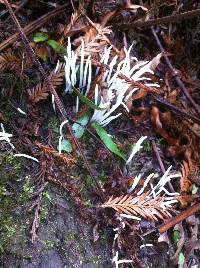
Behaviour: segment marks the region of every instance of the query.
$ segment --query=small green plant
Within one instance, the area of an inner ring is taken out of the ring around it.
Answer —
[[[153,151],[152,150],[152,146],[150,142],[151,141],[145,140],[143,144],[143,150],[147,152]]]
[[[33,187],[28,184],[30,183],[28,183],[24,185],[23,188],[24,193],[29,194],[27,195],[31,195],[33,192]]]
[[[183,265],[185,262],[185,257],[183,253],[181,252],[179,255],[178,259],[178,263],[179,265]]]
[[[59,125],[56,117],[54,116],[52,117],[51,117],[48,123],[48,128],[52,130],[55,134],[59,134]]]
[[[172,237],[173,242],[177,244],[178,240],[179,241],[181,237],[180,231],[176,230],[174,230]]]
[[[55,52],[60,53],[64,53],[66,51],[65,47],[59,44],[56,40],[52,39],[51,40],[48,34],[49,33],[40,32],[36,32],[33,39],[35,43],[43,43],[41,42],[45,43],[52,48]]]

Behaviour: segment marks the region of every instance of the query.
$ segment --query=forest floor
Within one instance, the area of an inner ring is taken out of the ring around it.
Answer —
[[[200,267],[199,215],[200,155],[200,18],[200,6],[197,1],[131,1],[96,0],[70,1],[37,1],[27,0],[11,1],[1,0],[0,5],[0,185],[0,267],[11,268],[19,267],[28,268],[90,268],[163,267]],[[115,67],[111,70],[112,61],[116,57]],[[15,15],[22,28],[15,22]],[[122,101],[119,96],[124,88]],[[119,99],[120,104],[114,109]]]

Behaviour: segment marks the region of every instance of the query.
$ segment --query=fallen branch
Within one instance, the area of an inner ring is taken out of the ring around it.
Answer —
[[[182,212],[178,215],[172,218],[165,223],[159,226],[159,230],[160,234],[164,233],[165,232],[171,228],[172,227],[184,220],[190,216],[194,214],[199,211],[200,211],[200,202],[188,208],[184,211]]]
[[[119,27],[123,27],[123,30],[132,28],[133,27],[139,27],[146,28],[163,24],[167,24],[171,23],[180,22],[180,21],[185,19],[189,19],[200,16],[200,9],[195,9],[197,10],[188,11],[183,13],[167,16],[160,18],[152,19],[144,21],[138,21],[140,20],[130,23],[116,23],[115,26]]]
[[[156,156],[161,170],[164,175],[166,171],[166,170],[163,163],[161,158],[156,144],[154,140],[152,142],[152,147],[154,152]],[[173,187],[173,186],[169,180],[167,183],[167,184],[169,187],[171,192],[175,192],[174,188]]]
[[[150,87],[143,84],[139,82],[137,82],[132,79],[121,73],[120,73],[116,76],[119,78],[123,79],[132,86],[140,89],[143,89],[150,93],[154,94],[159,95],[159,91],[158,89],[154,87]],[[106,64],[98,62],[95,60],[91,59],[92,64],[99,67],[103,69],[105,69],[109,70],[110,68],[110,66]],[[113,68],[113,72],[116,72],[117,71],[116,68]]]
[[[199,124],[200,124],[200,119],[197,117],[191,114],[184,111],[176,106],[165,100],[157,96],[154,96],[153,94],[153,96],[157,102],[163,105],[168,108],[174,112],[179,116],[184,116],[188,118],[193,120],[195,122]]]

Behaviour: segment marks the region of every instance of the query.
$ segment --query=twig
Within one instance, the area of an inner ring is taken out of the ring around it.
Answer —
[[[66,3],[68,4],[65,4],[56,8],[52,11],[42,16],[28,25],[22,29],[25,34],[29,34],[39,28],[50,19],[55,17],[57,15],[67,10],[64,9],[70,4]],[[1,51],[10,45],[18,39],[20,35],[18,34],[20,33],[16,33],[14,34],[0,44],[0,51]]]
[[[195,109],[198,113],[200,116],[200,109],[199,105],[195,102],[187,90],[185,86],[181,80],[178,75],[178,73],[174,68],[171,63],[162,45],[154,28],[152,27],[151,26],[151,30],[159,48],[161,52],[162,53],[163,53],[164,58],[169,68],[173,75],[176,82],[180,88],[182,92],[191,103]]]
[[[7,0],[4,0],[4,1],[15,24],[23,42],[24,46],[32,61],[37,67],[44,79],[44,81],[52,95],[54,95],[55,102],[63,120],[66,121],[66,125],[71,136],[78,149],[79,152],[84,162],[85,167],[87,168],[88,172],[95,183],[98,190],[100,196],[103,201],[104,199],[104,194],[101,188],[99,183],[94,175],[92,170],[83,152],[80,144],[74,135],[71,127],[68,121],[67,114],[63,104],[60,99],[56,91],[46,73],[44,69],[39,61],[36,56],[35,53],[29,44],[29,42],[20,25],[10,5]]]
[[[34,219],[32,224],[31,231],[32,238],[31,239],[33,243],[37,238],[37,230],[39,226],[40,216],[40,210],[41,206],[42,194],[40,194],[37,200],[34,214]]]
[[[150,93],[158,95],[159,93],[158,89],[154,87],[150,87],[143,84],[139,82],[134,81],[134,80],[121,73],[118,73],[117,77],[118,77],[125,80],[128,84],[129,82],[131,86],[136,87],[140,89],[143,89]],[[98,62],[95,60],[91,59],[92,64],[93,64],[101,68],[102,68],[106,69],[105,68],[109,70],[110,69],[109,65]],[[113,72],[116,72],[117,71],[116,68],[113,68]]]
[[[176,106],[165,100],[157,96],[152,95],[157,102],[165,106],[176,113],[177,115],[182,116],[188,117],[188,118],[193,120],[195,122],[199,124],[200,124],[200,119],[197,117],[191,114],[184,111]]]
[[[68,120],[70,121],[77,124],[83,128],[85,128],[86,131],[99,143],[104,147],[109,155],[112,156],[112,154],[105,145],[92,131],[86,126],[84,126],[80,123],[75,120],[71,119]]]
[[[18,6],[14,12],[16,15],[17,11],[18,13],[20,9],[21,9],[26,5],[29,0],[23,0],[25,1],[21,1],[23,2]],[[4,22],[5,23],[8,21],[9,17],[7,17]],[[8,11],[7,10],[7,12],[8,12]]]
[[[154,152],[155,152],[159,165],[161,170],[163,174],[167,171],[166,170],[162,161],[160,155],[158,151],[157,146],[154,140],[152,142],[152,147]]]
[[[137,21],[129,23],[116,23],[115,26],[119,27],[123,27],[124,31],[126,29],[130,29],[130,27],[140,27],[145,28],[162,24],[166,24],[178,22],[185,19],[189,19],[200,16],[200,9],[195,9],[197,10],[188,11],[183,13],[167,16],[160,18],[147,20],[145,21]]]
[[[154,150],[156,156],[161,170],[164,175],[166,171],[166,170],[163,163],[161,158],[156,144],[154,140],[153,139],[152,144],[153,152]],[[169,180],[167,183],[167,184],[169,187],[171,191],[171,192],[175,192],[174,188],[173,187],[173,186]]]
[[[159,230],[160,234],[164,233],[165,232],[180,222],[184,220],[190,216],[194,214],[199,211],[200,211],[200,202],[188,208],[184,211],[182,212],[178,215],[172,218],[165,223],[159,226]]]
[[[190,216],[200,211],[200,203],[198,203],[190,207],[184,211],[172,218],[171,218],[166,222],[161,225],[157,228],[154,228],[150,230],[143,234],[142,233],[142,237],[144,237],[155,232],[157,233],[158,232],[161,234],[165,233],[167,231],[172,227],[184,220]]]

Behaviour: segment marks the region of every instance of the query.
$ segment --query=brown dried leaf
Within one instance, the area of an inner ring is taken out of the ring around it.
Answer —
[[[156,132],[162,136],[168,143],[170,145],[175,145],[175,146],[179,145],[179,141],[178,140],[171,137],[169,135],[165,129],[164,130],[163,125],[161,121],[160,116],[159,110],[156,106],[152,107],[151,114],[151,119],[152,123],[155,128]]]

